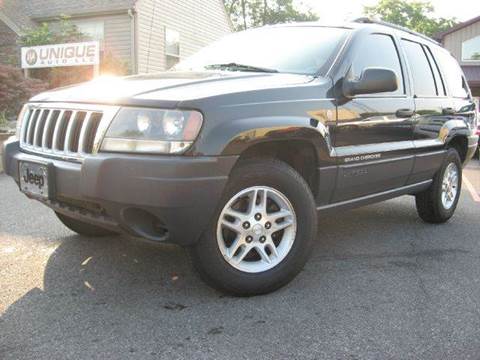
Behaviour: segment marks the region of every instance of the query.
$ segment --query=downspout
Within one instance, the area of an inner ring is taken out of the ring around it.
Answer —
[[[137,13],[134,6],[128,10],[128,14],[130,18],[130,22],[131,54],[131,69],[133,74],[137,74],[138,73],[137,40]]]

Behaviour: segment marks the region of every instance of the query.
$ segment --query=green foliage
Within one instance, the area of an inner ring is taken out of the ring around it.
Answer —
[[[480,52],[476,52],[471,56],[470,60],[480,60]]]
[[[434,8],[430,2],[399,0],[380,0],[377,5],[371,6],[367,6],[363,9],[366,16],[373,17],[378,17],[382,20],[408,28],[428,36],[432,36],[437,33],[444,31],[457,24],[456,18],[437,18],[433,16]]]
[[[15,67],[0,64],[0,117],[7,119],[17,115],[23,103],[24,103],[32,96],[46,89],[46,84],[39,80],[33,79],[28,79],[24,77],[22,71]]]
[[[234,26],[235,30],[239,31],[252,27],[256,27],[271,24],[306,21],[313,21],[318,20],[318,16],[314,14],[308,9],[299,9],[293,4],[293,0],[224,0],[225,6]]]
[[[0,130],[4,128],[6,128],[7,124],[8,124],[6,115],[6,111],[4,110],[5,111],[0,111]]]
[[[72,24],[67,16],[61,16],[55,24],[49,23],[43,23],[39,26],[35,28],[29,29],[20,38],[18,43],[22,46],[35,46],[53,44],[62,43],[79,42],[91,39],[88,36],[79,31],[76,25]]]

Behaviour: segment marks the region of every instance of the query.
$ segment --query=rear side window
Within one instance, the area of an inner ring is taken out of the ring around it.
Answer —
[[[434,58],[430,48],[426,46],[424,46],[425,53],[426,53],[432,70],[434,75],[435,82],[438,96],[445,96],[447,95],[445,85],[441,76],[438,63],[437,62]]]
[[[402,43],[406,53],[407,58],[412,74],[414,85],[414,94],[419,97],[431,97],[437,95],[436,84],[433,75],[431,66],[428,60],[424,49],[421,44],[402,39]]]
[[[464,79],[462,71],[456,60],[446,51],[440,48],[434,48],[433,53],[436,59],[439,63],[443,76],[446,81],[451,97],[464,98],[468,97],[468,89]]]
[[[397,49],[391,36],[383,34],[372,34],[364,39],[361,44],[360,50],[356,55],[352,65],[353,75],[358,78],[360,77],[362,72],[365,68],[374,67],[388,68],[396,73],[398,81],[398,88],[396,91],[388,93],[381,93],[381,95],[399,95],[404,94],[403,75]]]

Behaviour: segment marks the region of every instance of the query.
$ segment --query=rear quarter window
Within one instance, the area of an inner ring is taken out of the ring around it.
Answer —
[[[452,97],[463,98],[468,98],[468,88],[466,83],[464,79],[463,73],[459,65],[455,59],[446,50],[439,48],[433,48],[432,50],[435,57],[440,67],[448,88]]]

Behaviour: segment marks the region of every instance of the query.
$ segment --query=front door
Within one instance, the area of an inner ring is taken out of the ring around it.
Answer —
[[[407,85],[406,67],[399,55],[398,45],[393,37],[387,34],[371,33],[360,40],[354,49],[348,76],[359,77],[363,70],[370,67],[385,68],[392,70],[396,73],[398,81],[398,89],[392,92],[355,96],[338,102],[338,120],[333,132],[334,145],[339,167],[337,187],[331,202],[337,202],[404,186],[413,166],[413,133],[412,118],[414,114],[414,102]],[[336,94],[337,98],[342,98],[342,94]]]

